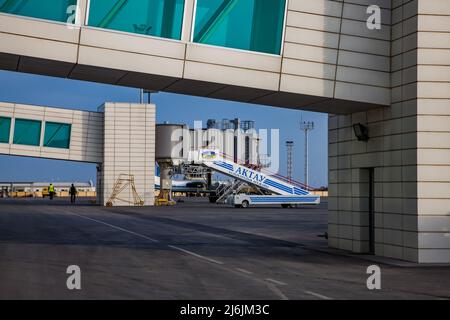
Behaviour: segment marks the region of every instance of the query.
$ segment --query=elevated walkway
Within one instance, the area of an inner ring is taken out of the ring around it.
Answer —
[[[99,204],[106,205],[114,190],[117,179],[125,175],[134,177],[135,188],[127,188],[126,192],[122,192],[119,201],[114,201],[113,206],[128,206],[136,204],[154,205],[154,163],[155,143],[155,106],[150,104],[106,103],[96,112],[17,104],[0,102],[0,154],[7,155],[93,163],[97,165],[97,200]],[[142,201],[136,200],[136,193]]]

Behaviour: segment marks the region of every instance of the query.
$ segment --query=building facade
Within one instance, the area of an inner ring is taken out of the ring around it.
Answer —
[[[113,0],[72,0],[32,1],[0,0],[0,68],[10,70],[77,79],[267,105],[330,113],[329,140],[330,199],[329,244],[333,247],[362,253],[369,252],[384,256],[420,262],[450,262],[450,138],[450,2],[446,0],[196,0]],[[368,141],[358,141],[354,133],[354,123],[368,128]],[[379,13],[379,25],[372,29],[367,23],[373,13]]]
[[[391,102],[388,107],[342,116],[329,116],[329,162],[330,176],[329,233],[331,246],[356,252],[368,252],[372,243],[374,253],[378,255],[420,262],[450,262],[450,256],[450,114],[450,1],[393,1],[391,13],[391,75]],[[352,127],[356,122],[368,125],[370,139],[366,142],[357,141]],[[372,222],[367,214],[370,209],[374,212]],[[369,195],[371,190],[373,199]]]

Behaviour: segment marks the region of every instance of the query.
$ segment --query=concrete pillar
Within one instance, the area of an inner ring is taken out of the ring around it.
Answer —
[[[412,120],[416,125],[416,131],[412,138],[418,150],[413,158],[417,163],[416,178],[417,183],[414,187],[417,193],[417,228],[418,262],[450,262],[450,113],[450,1],[442,0],[418,0],[417,69],[413,69],[417,75],[417,91],[416,114],[412,115]]]
[[[144,201],[144,205],[154,205],[155,165],[155,105],[149,104],[106,103],[104,107],[104,159],[101,172],[102,176],[102,185],[103,193],[102,204],[106,205],[114,189],[114,186],[120,177],[125,178],[133,176],[137,195]],[[114,200],[113,206],[133,206],[135,201],[134,192],[130,184],[117,196],[122,200]]]

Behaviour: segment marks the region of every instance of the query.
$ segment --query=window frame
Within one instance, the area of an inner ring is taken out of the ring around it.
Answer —
[[[42,126],[44,121],[36,119],[16,118],[14,118],[14,129],[12,139],[12,144],[17,145],[31,147],[40,147],[42,143],[42,138],[43,128]],[[37,122],[40,124],[39,129],[39,135],[38,144],[35,144],[17,143],[15,139],[16,137],[17,123],[18,119],[20,121]]]
[[[46,148],[50,148],[64,150],[69,150],[71,145],[72,131],[72,123],[67,123],[52,121],[44,121],[43,125],[44,127],[43,138],[42,143],[42,147]],[[46,138],[47,128],[47,124],[54,125],[62,125],[69,126],[68,146],[66,147],[60,147],[50,146],[46,145]]]
[[[88,28],[95,30],[101,30],[126,35],[131,35],[141,37],[154,39],[159,40],[171,41],[179,43],[186,43],[186,41],[183,41],[183,35],[186,29],[185,15],[188,3],[189,0],[184,0],[183,12],[181,24],[180,39],[175,39],[156,36],[152,35],[148,35],[118,30],[102,28],[89,25],[90,8],[91,4],[91,0],[86,0],[87,5],[85,14],[83,27]]]
[[[194,0],[193,16],[190,34],[189,42],[192,44],[217,48],[222,48],[239,52],[251,53],[263,55],[268,56],[283,57],[284,53],[284,49],[285,37],[287,25],[287,19],[289,3],[289,0],[285,0],[285,10],[283,20],[283,24],[281,40],[280,46],[280,53],[278,54],[247,50],[243,49],[233,48],[222,46],[208,44],[195,42],[194,43],[195,27],[197,16],[197,6],[198,0]]]
[[[0,119],[5,119],[9,120],[9,125],[8,140],[6,141],[0,141],[1,144],[9,144],[11,141],[11,130],[13,127],[13,118],[6,116],[0,115]]]
[[[66,21],[61,21],[42,18],[23,15],[4,12],[0,12],[0,15],[3,15],[13,17],[18,17],[22,19],[26,19],[31,20],[42,22],[53,23],[66,26],[72,28],[79,28],[81,27],[80,20],[82,9],[79,2],[83,0],[76,0],[76,4],[75,20],[73,23],[69,23]]]
[[[198,0],[192,0],[193,6],[191,14],[192,18],[190,22],[185,19],[187,14],[189,13],[190,0],[185,0],[183,9],[181,35],[180,39],[174,39],[128,32],[118,30],[101,28],[93,26],[89,26],[89,17],[91,0],[86,0],[86,7],[82,7],[82,1],[77,0],[76,5],[77,7],[75,23],[71,24],[59,21],[14,14],[0,12],[0,15],[4,15],[26,19],[68,26],[72,28],[79,28],[81,27],[96,30],[101,30],[120,34],[137,36],[159,40],[176,42],[178,43],[193,44],[201,46],[207,46],[217,48],[221,48],[225,50],[232,50],[236,52],[250,53],[268,56],[283,57],[284,53],[288,11],[290,0],[285,0],[285,10],[283,20],[283,24],[280,48],[280,54],[276,54],[228,47],[194,42],[194,35],[197,12],[197,6]],[[186,40],[183,39],[183,34],[190,33]],[[83,17],[82,21],[79,20]]]

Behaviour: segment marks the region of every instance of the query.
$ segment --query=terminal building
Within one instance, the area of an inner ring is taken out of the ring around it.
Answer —
[[[450,262],[450,2],[445,0],[181,0],[0,0],[0,69],[98,82],[166,92],[171,92],[265,105],[329,113],[329,245],[334,248],[424,263]],[[64,121],[54,115],[60,111],[41,112],[36,123],[36,114],[26,112],[27,106],[13,105],[20,113],[10,114],[11,105],[1,104],[0,152],[98,163],[102,187],[111,186],[117,173],[127,168],[131,174],[135,170],[145,177],[135,185],[147,204],[152,204],[154,175],[154,106],[106,104],[104,112],[79,114],[75,111]],[[369,28],[367,22],[372,13],[380,11],[380,27]],[[73,124],[69,149],[63,136],[68,132],[66,124]],[[144,139],[144,150],[124,140],[135,141],[134,137]],[[24,127],[41,135],[20,136]],[[57,128],[61,139],[46,137]],[[367,9],[372,5],[377,6],[373,12]]]

